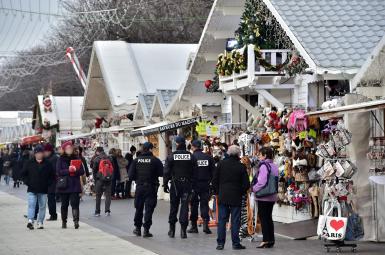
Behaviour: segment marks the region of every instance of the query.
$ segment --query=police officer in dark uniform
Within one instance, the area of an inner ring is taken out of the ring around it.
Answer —
[[[163,185],[165,193],[170,193],[170,207],[169,220],[170,228],[168,233],[169,237],[174,238],[175,236],[175,225],[178,220],[177,217],[179,206],[181,204],[179,215],[179,221],[181,225],[181,238],[183,239],[187,238],[188,215],[189,205],[189,200],[192,190],[192,185],[193,173],[197,166],[197,162],[194,156],[186,150],[185,138],[178,136],[175,140],[177,146],[176,150],[172,154],[168,156],[165,163]],[[171,179],[171,186],[169,190],[168,184]]]
[[[201,216],[203,220],[203,232],[207,234],[211,234],[212,233],[208,226],[210,218],[209,215],[209,207],[208,205],[209,201],[210,185],[213,175],[215,167],[215,163],[213,158],[209,155],[202,152],[201,148],[202,146],[201,141],[195,139],[192,143],[192,149],[194,152],[193,154],[197,161],[197,168],[194,172],[193,179],[193,192],[191,202],[191,213],[190,217],[191,223],[191,227],[187,233],[198,233],[197,223],[198,217],[198,207],[200,203],[200,208]]]
[[[137,236],[141,236],[141,227],[144,227],[143,237],[151,237],[153,236],[149,231],[152,224],[152,216],[157,203],[157,193],[159,185],[159,179],[163,174],[163,165],[161,161],[152,154],[153,144],[149,142],[145,142],[142,148],[142,152],[132,163],[129,170],[129,179],[136,182],[135,200],[134,204],[136,209],[134,220],[135,230],[132,232]],[[145,208],[144,219],[144,223],[142,223],[143,217],[143,211]]]

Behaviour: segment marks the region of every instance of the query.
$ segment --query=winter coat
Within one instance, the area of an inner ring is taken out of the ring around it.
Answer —
[[[57,179],[56,174],[56,168],[58,157],[57,155],[53,153],[54,154],[50,154],[52,155],[46,159],[52,164],[50,165],[52,165],[55,177],[55,181],[51,184],[48,190],[48,194],[49,193],[51,194],[56,192],[56,183]]]
[[[117,157],[115,156],[110,155],[109,158],[113,166],[113,178],[114,180],[118,180],[118,182],[121,178],[120,175],[120,171],[117,159]]]
[[[49,185],[54,181],[54,172],[51,164],[45,159],[40,163],[37,162],[36,159],[32,159],[27,161],[23,168],[21,175],[25,183],[28,187],[27,192],[47,194]]]
[[[124,182],[128,181],[128,169],[127,171],[128,162],[125,158],[121,156],[122,157],[117,157],[117,161],[120,172],[120,182]]]
[[[63,176],[68,176],[68,183],[66,188],[64,189],[57,189],[57,193],[81,193],[82,191],[80,180],[80,176],[82,176],[85,172],[83,166],[81,166],[79,170],[76,171],[74,176],[70,176],[69,173],[69,169],[71,160],[77,160],[78,158],[74,156],[73,156],[61,155],[57,161],[57,163],[56,172],[58,177]]]
[[[238,157],[231,156],[219,162],[215,170],[213,180],[213,185],[218,196],[218,202],[225,205],[232,206],[241,207],[242,201],[242,195],[246,194],[246,193],[250,186],[249,178],[247,172],[246,166],[241,163]]]
[[[271,171],[271,172],[274,176],[278,177],[279,171],[278,166],[273,163],[273,160],[268,159],[260,163],[260,165],[258,173],[258,179],[257,183],[253,186],[253,192],[257,192],[264,188],[268,180],[268,170],[266,164],[269,164]],[[277,200],[277,194],[273,194],[273,195],[266,196],[258,198],[256,198],[256,200],[263,201],[276,202]]]
[[[23,178],[21,176],[24,165],[30,160],[30,159],[29,155],[23,155],[25,156],[21,156],[20,158],[16,163],[16,167],[14,167],[13,173],[13,177],[11,177],[15,180],[19,180]]]
[[[7,155],[3,156],[3,169],[2,173],[3,175],[7,175],[11,176],[12,174],[12,169],[14,162],[11,157],[10,155]]]

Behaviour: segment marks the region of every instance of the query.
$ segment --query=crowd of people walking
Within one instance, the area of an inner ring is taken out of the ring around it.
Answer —
[[[92,190],[95,195],[95,217],[100,217],[102,196],[105,200],[104,211],[106,216],[111,216],[111,199],[131,198],[131,185],[135,182],[135,199],[134,232],[135,236],[151,237],[152,216],[157,205],[157,194],[162,180],[163,192],[170,194],[169,228],[168,236],[174,239],[178,220],[180,227],[180,238],[185,239],[188,234],[198,234],[198,217],[200,212],[204,234],[211,234],[209,201],[213,196],[216,201],[214,210],[218,210],[217,223],[217,250],[223,250],[226,242],[226,226],[230,221],[232,246],[234,250],[245,249],[240,240],[242,198],[250,192],[254,192],[258,206],[258,216],[261,223],[263,238],[262,243],[256,248],[272,248],[275,243],[272,211],[277,198],[277,188],[278,168],[273,162],[274,151],[268,147],[262,148],[257,156],[257,170],[252,180],[245,164],[240,159],[242,149],[235,143],[230,146],[224,145],[221,158],[211,156],[209,152],[202,151],[203,143],[199,140],[193,140],[188,148],[184,137],[179,136],[175,138],[176,148],[165,160],[164,164],[153,153],[154,145],[148,141],[143,144],[138,152],[133,145],[124,157],[120,149],[110,149],[107,155],[102,147],[97,147],[94,155],[88,162],[83,154],[83,148],[75,146],[71,141],[65,142],[56,149],[50,144],[39,144],[31,151],[27,149],[14,151],[3,150],[0,155],[0,176],[8,186],[12,177],[16,189],[22,181],[27,187],[28,200],[27,227],[32,230],[36,227],[43,230],[47,203],[50,217],[46,220],[57,221],[56,203],[60,202],[61,224],[62,228],[67,228],[69,206],[71,206],[74,228],[79,229],[80,210],[79,205],[86,186],[93,181]]]

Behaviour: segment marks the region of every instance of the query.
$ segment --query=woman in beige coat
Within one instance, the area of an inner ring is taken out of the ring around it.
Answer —
[[[122,197],[125,198],[129,197],[130,194],[125,194],[126,189],[125,186],[129,184],[128,179],[129,181],[128,174],[128,168],[127,170],[128,165],[128,161],[123,157],[122,153],[123,152],[119,149],[116,150],[117,160],[120,172],[120,182],[118,185],[118,191],[119,189],[122,193]]]

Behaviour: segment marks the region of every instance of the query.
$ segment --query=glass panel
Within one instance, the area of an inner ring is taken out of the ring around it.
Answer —
[[[282,54],[283,53],[279,52],[277,53],[276,54],[276,63],[277,65],[282,64]]]
[[[265,60],[269,63],[271,64],[271,52],[266,52],[265,55]]]

